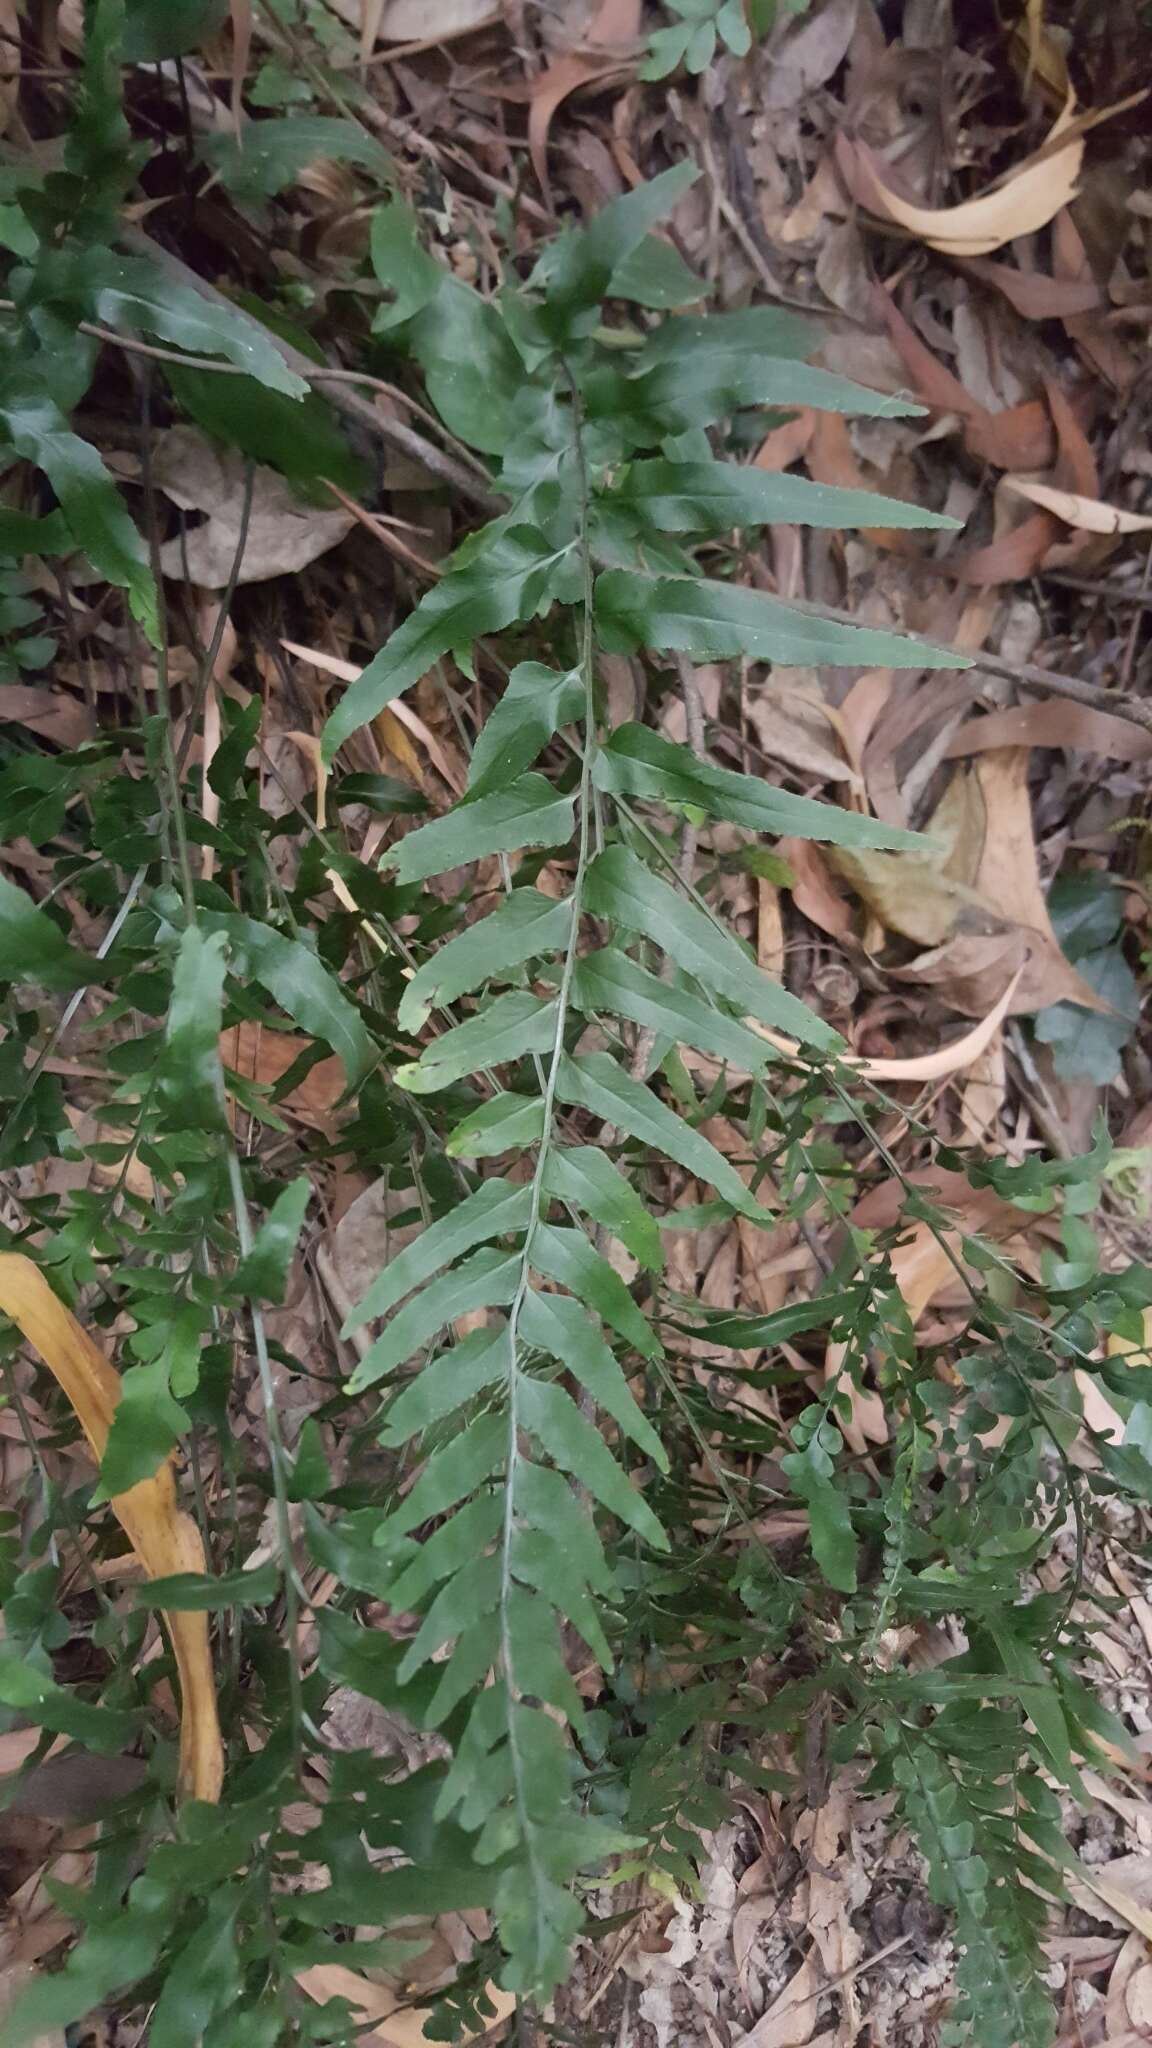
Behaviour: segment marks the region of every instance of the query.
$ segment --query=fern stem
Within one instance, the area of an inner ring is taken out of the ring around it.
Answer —
[[[556,1002],[556,1022],[543,1090],[543,1116],[517,1285],[509,1313],[508,1421],[504,1510],[501,1535],[499,1614],[500,1657],[505,1679],[509,1751],[517,1811],[525,1849],[540,1897],[541,1880],[515,1724],[515,1687],[511,1635],[512,1552],[516,1510],[516,1473],[519,1454],[519,1324],[530,1286],[533,1247],[543,1208],[545,1176],[553,1142],[557,1091],[580,936],[582,900],[591,844],[592,773],[597,747],[593,613],[593,562],[588,538],[589,480],[583,439],[581,403],[577,383],[565,366],[573,407],[573,436],[578,480],[580,553],[583,571],[582,615],[579,666],[584,685],[584,725],[578,805],[577,859],[572,891],[573,913]]]

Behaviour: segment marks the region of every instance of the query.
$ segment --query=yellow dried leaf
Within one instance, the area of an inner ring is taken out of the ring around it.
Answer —
[[[936,250],[955,256],[979,256],[996,251],[1015,238],[1043,229],[1075,195],[1085,147],[1082,127],[1076,127],[1062,147],[1052,148],[1073,121],[1073,102],[1069,98],[1040,153],[1025,162],[996,189],[958,205],[940,209],[919,206],[904,199],[885,183],[877,160],[866,145],[839,138],[837,157],[854,196],[881,218],[895,222]]]
[[[1106,1340],[1106,1355],[1111,1358],[1131,1356],[1135,1362],[1146,1363],[1152,1355],[1152,1309],[1144,1309],[1143,1314],[1143,1345],[1137,1345],[1114,1333],[1109,1333]]]
[[[1106,502],[1019,476],[1008,474],[1001,479],[1002,488],[1029,501],[1082,531],[1109,536],[1152,531],[1152,516],[1142,515]]]
[[[927,1082],[946,1078],[973,1065],[994,1041],[1006,1016],[1023,972],[1021,967],[1012,977],[999,1001],[969,1032],[933,1053],[915,1056],[871,1059],[863,1056],[847,1055],[842,1063],[862,1076],[873,1080]],[[745,1018],[746,1025],[791,1057],[800,1052],[798,1042],[773,1032],[751,1018]]]
[[[22,1254],[0,1254],[0,1309],[11,1318],[66,1394],[96,1459],[102,1459],[121,1390],[120,1376],[68,1309],[60,1302],[34,1263]],[[181,1689],[180,1780],[185,1795],[214,1803],[219,1799],[224,1769],[206,1612],[165,1612],[163,1617],[173,1648]],[[182,1572],[204,1573],[207,1563],[198,1526],[178,1508],[172,1464],[166,1460],[151,1477],[109,1501],[148,1577],[159,1578]]]

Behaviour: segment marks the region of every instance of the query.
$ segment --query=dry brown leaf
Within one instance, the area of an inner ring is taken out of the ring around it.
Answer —
[[[944,1004],[963,1015],[979,1017],[986,1014],[1024,959],[1027,948],[1026,935],[1016,930],[985,937],[958,933],[942,946],[917,956],[912,962],[887,970],[899,982],[932,989]]]
[[[976,1147],[995,1142],[1007,1091],[1007,1070],[1002,1036],[998,1036],[966,1071],[960,1093],[957,1114],[959,1133],[963,1142]]]
[[[73,1408],[96,1460],[102,1459],[121,1390],[119,1375],[68,1309],[57,1298],[33,1261],[20,1254],[0,1253],[0,1305],[57,1380]],[[181,1688],[180,1776],[183,1793],[210,1802],[218,1801],[224,1772],[206,1612],[165,1612],[163,1616],[173,1647]],[[206,1570],[204,1546],[196,1523],[178,1509],[172,1462],[166,1459],[152,1476],[109,1502],[150,1579]]]
[[[787,862],[793,877],[791,892],[796,907],[818,927],[839,940],[846,941],[853,937],[854,925],[851,907],[847,899],[835,886],[817,848],[809,841],[784,838],[778,844],[778,851]]]
[[[238,449],[217,449],[193,427],[179,425],[157,435],[152,467],[154,479],[174,503],[186,510],[206,513],[206,520],[165,542],[159,552],[163,575],[218,590],[227,586],[234,572],[243,525],[246,461]],[[254,470],[251,506],[238,581],[243,584],[297,572],[342,541],[355,521],[343,508],[325,509],[303,503],[278,473],[257,464]]]
[[[791,417],[770,431],[762,442],[754,459],[754,466],[776,473],[787,469],[803,455],[813,435],[817,414],[810,408],[801,408]]]
[[[464,794],[465,782],[459,769],[449,758],[441,744],[422,718],[405,702],[403,696],[393,699],[387,710],[423,747],[448,786],[458,795]],[[356,682],[363,671],[358,666],[330,653],[283,638],[280,644],[289,653],[327,674],[349,683]]]
[[[1007,473],[1001,480],[1001,488],[1029,501],[1082,531],[1095,534],[1116,535],[1152,531],[1152,516],[1138,514],[1095,498],[1060,489],[1048,484]]]
[[[815,671],[774,668],[771,684],[756,687],[748,693],[747,718],[765,755],[827,782],[859,783],[860,779],[841,751],[828,743],[837,737],[839,721],[834,709],[821,700]]]
[[[1089,1867],[1073,1857],[1067,1869],[1068,1888],[1074,1902],[1098,1919],[1106,1918],[1115,1926],[1132,1928],[1146,1940],[1152,1940],[1152,1853],[1141,1851],[1118,1858],[1101,1867]]]
[[[324,1963],[297,1973],[296,1980],[304,1991],[319,2004],[340,1997],[375,2024],[369,2033],[358,2036],[367,2048],[430,2048],[423,2024],[432,2016],[432,2008],[406,2005],[399,1994],[342,1965]],[[515,2012],[516,1997],[489,1983],[485,1988],[485,1997],[496,2007],[496,2017],[478,2030],[467,2028],[456,2038],[464,2044],[478,2039]]]
[[[865,143],[838,136],[836,144],[837,162],[852,196],[878,216],[903,227],[934,250],[957,256],[978,256],[991,253],[1017,237],[1035,232],[1049,223],[1075,195],[1085,147],[1083,134],[1073,133],[1061,147],[1051,148],[1074,118],[1071,99],[1053,126],[1043,152],[1021,164],[999,187],[953,207],[939,209],[924,207],[904,199],[886,183],[881,171],[890,168]]]
[[[410,1193],[390,1187],[386,1176],[369,1185],[353,1200],[335,1227],[331,1245],[332,1259],[343,1291],[353,1305],[363,1298],[377,1273],[419,1235],[423,1225],[419,1220],[398,1226],[392,1219],[406,1210],[410,1212],[413,1205]]]
[[[0,683],[0,720],[23,726],[67,750],[76,748],[93,735],[93,722],[90,708],[79,699],[62,690],[21,683]]]
[[[805,463],[812,481],[825,485],[867,491],[873,487],[856,454],[846,419],[841,414],[821,413],[816,416],[815,428],[805,455]],[[904,545],[906,538],[889,527],[860,527],[861,536],[873,545],[890,549]]]
[[[860,2022],[854,1979],[865,1945],[849,1917],[860,1898],[852,1896],[851,1879],[859,1874],[852,1856],[852,1793],[847,1780],[834,1780],[821,1807],[804,1811],[793,1834],[793,1845],[800,1853],[808,1873],[809,1899],[805,1925],[815,1941],[827,1983],[838,1985],[841,2007],[837,2039],[847,2048],[856,2040]]]
[[[782,981],[785,967],[785,940],[779,888],[762,877],[757,879],[757,960],[760,968],[776,979]]]
[[[808,95],[834,75],[848,51],[857,24],[858,0],[829,0],[827,5],[811,10],[801,21],[790,27],[780,39],[769,44],[765,60],[763,81],[758,96],[760,106],[777,112],[797,106]]]
[[[734,2048],[808,2048],[815,2032],[822,1977],[813,1947],[785,1987],[753,2028],[739,2039]]]
[[[1012,1005],[1012,1013],[1029,1012],[1066,999],[1098,1012],[1105,1005],[1062,953],[1051,924],[1038,867],[1028,783],[1028,749],[1009,748],[980,755],[974,766],[989,826],[974,886],[986,902],[999,907],[1006,922],[1015,923],[1025,933],[1029,951],[1028,963]]]
[[[552,118],[562,101],[581,86],[626,75],[639,48],[642,0],[601,0],[597,11],[589,22],[579,49],[568,52],[536,77],[532,84],[528,121],[528,135],[531,160],[544,196],[551,204],[551,191],[547,165],[547,142]]]
[[[973,457],[995,468],[1022,471],[1043,468],[1056,457],[1056,438],[1048,407],[1038,399],[1027,400],[998,412],[989,411],[971,395],[949,369],[939,362],[898,308],[885,288],[877,286],[874,301],[917,397],[935,411],[955,415],[962,423],[965,447]]]
[[[951,371],[941,364],[897,306],[887,289],[877,284],[874,296],[874,304],[887,329],[917,395],[922,401],[938,411],[955,414],[962,419],[973,417],[990,420],[994,417],[969,393]]]
[[[273,1088],[293,1064],[309,1049],[312,1041],[291,1034],[274,1031],[251,1021],[244,1021],[222,1033],[218,1046],[223,1065],[245,1079]],[[303,1080],[276,1106],[279,1112],[293,1115],[298,1121],[326,1133],[331,1131],[334,1107],[344,1090],[344,1073],[340,1061],[332,1055],[311,1066]]]
[[[1064,748],[1135,762],[1152,759],[1152,734],[1111,713],[1056,698],[993,712],[965,723],[951,736],[943,753],[946,760],[1004,748]]]
[[[982,413],[965,420],[964,445],[974,459],[986,462],[993,468],[1018,470],[1039,469],[1052,460],[1055,453],[1055,439],[1048,409],[1039,399],[1030,399],[996,413]]]
[[[1101,313],[1063,316],[1066,330],[1094,371],[1121,392],[1126,391],[1140,372],[1142,360]],[[1054,272],[1059,279],[1081,283],[1094,279],[1093,269],[1078,228],[1066,206],[1056,217],[1053,231],[1052,254]]]
[[[963,269],[1000,292],[1023,318],[1037,321],[1076,315],[1097,310],[1107,303],[1095,279],[1077,280],[1052,278],[1041,272],[1019,270],[1008,264],[981,257],[964,259]]]

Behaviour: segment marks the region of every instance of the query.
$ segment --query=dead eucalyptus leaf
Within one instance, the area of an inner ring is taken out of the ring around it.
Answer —
[[[852,195],[875,214],[902,227],[935,250],[954,256],[980,256],[993,252],[1014,239],[1045,227],[1075,195],[1085,148],[1083,133],[1072,133],[1062,147],[1051,148],[1074,118],[1071,98],[1053,128],[1043,151],[1020,165],[998,188],[955,206],[936,209],[913,204],[892,190],[881,173],[889,167],[865,143],[840,135],[836,142],[837,163]]]
[[[1012,1005],[1012,1014],[1026,1013],[1066,999],[1096,1011],[1108,1008],[1063,954],[1052,927],[1038,865],[1028,782],[1029,754],[1027,748],[1007,748],[980,755],[973,769],[981,791],[988,828],[974,886],[984,901],[999,908],[1006,923],[1018,926],[1026,937],[1028,961]]]
[[[57,1380],[73,1408],[96,1460],[102,1459],[121,1391],[120,1376],[69,1310],[60,1302],[34,1263],[22,1254],[0,1253],[0,1305]],[[212,1803],[219,1799],[224,1772],[206,1612],[166,1611],[163,1616],[172,1644],[181,1688],[180,1778],[185,1795]],[[150,1579],[188,1572],[203,1574],[207,1568],[203,1543],[196,1523],[178,1509],[172,1462],[166,1459],[152,1476],[109,1501]]]
[[[835,740],[838,722],[836,713],[821,701],[814,671],[775,669],[771,683],[748,694],[747,718],[766,756],[827,782],[847,782],[862,788],[861,780],[843,754],[828,742]]]
[[[528,120],[529,154],[543,193],[550,203],[551,191],[547,163],[547,144],[552,118],[562,101],[581,86],[595,82],[603,84],[626,74],[640,49],[641,0],[603,0],[587,26],[581,46],[558,58],[532,81]]]
[[[1112,713],[1066,700],[1048,699],[997,711],[966,722],[951,736],[944,750],[945,760],[1008,747],[1066,748],[1134,762],[1152,759],[1152,733]]]
[[[913,856],[854,849],[830,848],[825,851],[830,863],[887,929],[928,948],[940,945],[959,928],[986,935],[1004,929],[1004,922],[974,890],[950,876],[942,866]]]
[[[1001,488],[1029,501],[1082,531],[1110,536],[1152,531],[1152,516],[1138,514],[1125,508],[1021,476],[1006,474],[1001,480]]]
[[[184,510],[206,513],[207,520],[166,541],[159,551],[163,575],[214,589],[225,588],[233,575],[242,532],[245,497],[245,459],[237,449],[217,449],[193,427],[176,425],[157,437],[153,462],[153,476],[168,497]],[[245,584],[299,571],[343,540],[355,522],[354,515],[343,509],[312,506],[297,498],[284,478],[258,464],[254,471],[251,506],[237,582]]]
[[[823,1981],[814,1947],[793,1976],[754,2027],[740,2038],[735,2048],[807,2048],[815,2033],[819,2004],[819,1995]]]

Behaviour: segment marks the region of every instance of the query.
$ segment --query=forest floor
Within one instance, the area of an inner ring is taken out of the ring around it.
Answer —
[[[761,875],[737,868],[724,880],[725,911],[767,969],[841,1030],[866,1060],[922,1059],[906,1117],[888,1115],[883,1141],[913,1176],[939,1141],[1023,1158],[1085,1151],[1102,1116],[1116,1146],[1098,1226],[1117,1257],[1152,1255],[1152,1044],[1140,1022],[1142,974],[1152,948],[1152,448],[1148,339],[1152,305],[1152,21],[1134,5],[949,6],[948,0],[814,0],[738,56],[719,43],[699,69],[645,81],[650,37],[715,10],[661,12],[639,1],[330,0],[287,31],[240,6],[181,66],[140,67],[132,120],[154,147],[138,229],[206,280],[307,307],[339,367],[342,305],[365,259],[373,204],[370,171],[316,154],[269,198],[206,181],[184,140],[232,136],[234,108],[331,114],[307,51],[345,73],[356,123],[381,143],[424,230],[467,282],[496,283],[510,243],[524,249],[684,157],[703,171],[672,220],[672,239],[722,307],[777,301],[815,316],[824,366],[923,404],[922,417],[862,422],[807,411],[756,424],[748,453],[761,467],[913,500],[964,522],[960,534],[767,530],[748,558],[759,587],[962,648],[974,663],[958,674],[705,666],[697,678],[718,759],[899,825],[933,826],[944,850],[936,865],[786,843]],[[698,1899],[650,1898],[609,1947],[581,1953],[555,2038],[627,2048],[919,2048],[938,2039],[953,1953],[914,1852],[852,1771],[835,1771],[815,1807],[749,1791],[710,1841]],[[311,743],[330,692],[403,615],[474,514],[371,426],[413,417],[383,383],[330,386],[375,474],[375,490],[307,507],[259,468],[248,516],[244,473],[190,425],[160,427],[147,456],[154,484],[190,517],[165,543],[165,575],[182,591],[170,659],[175,689],[230,580],[242,521],[248,533],[213,674],[217,691],[261,694],[266,803],[287,821],[278,859],[298,862],[316,775]],[[1046,1948],[1066,2048],[1122,2048],[1152,2039],[1152,1587],[1147,1520],[1133,1510],[1087,1558],[1088,1579],[1109,1610],[1095,1637],[1109,1700],[1147,1764],[1144,1786],[1086,1773],[1093,1806],[1068,1818],[1086,1882]],[[375,1273],[384,1196],[369,1172],[336,1161],[323,1172],[326,1231],[267,1320],[275,1343],[304,1360]],[[767,1313],[805,1290],[815,1253],[793,1223],[766,1237],[738,1223],[668,1237],[674,1285],[707,1304]],[[445,699],[429,678],[355,740],[357,768],[407,784],[435,811],[462,790],[466,756]],[[13,1912],[2,1969],[18,1977],[59,1938],[43,1872],[84,1824],[67,1800],[63,1812],[0,1815],[0,1867]],[[0,718],[72,747],[100,730],[119,672],[72,629],[50,683],[0,682]],[[906,1297],[925,1342],[944,1342],[964,1313],[950,1274],[914,1239],[905,1256]],[[290,1146],[328,1138],[344,1077],[332,1060],[314,1066],[280,1104]],[[111,385],[84,425],[120,478],[139,478],[142,448]],[[275,1083],[293,1062],[293,1041],[240,1027],[228,1063],[257,1082]],[[13,1170],[21,1199],[119,1172],[90,1157]],[[40,89],[8,40],[0,80],[14,143]],[[78,1133],[92,1137],[89,1070],[69,1049],[53,1062]],[[0,1416],[6,1488],[20,1487],[30,1453],[10,1414]],[[614,657],[608,681],[624,706],[644,687],[636,664]],[[886,1437],[879,1399],[859,1398],[860,1451]],[[304,1374],[281,1388],[298,1426],[314,1400]],[[1040,1266],[1041,1223],[1011,1249]],[[76,24],[62,8],[58,61],[67,65]],[[874,1188],[856,1220],[884,1221]],[[384,2020],[369,2041],[405,2040]],[[4,851],[35,878],[37,856]]]

